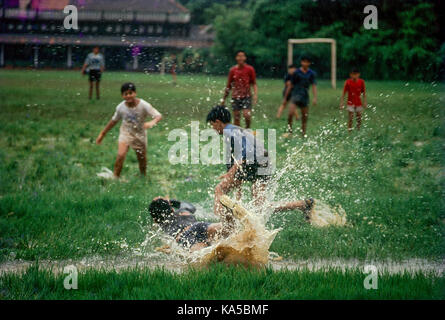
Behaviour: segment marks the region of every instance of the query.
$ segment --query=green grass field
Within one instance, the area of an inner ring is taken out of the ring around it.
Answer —
[[[167,152],[173,143],[167,140],[168,133],[175,128],[190,129],[191,120],[200,120],[200,128],[206,128],[205,115],[221,96],[225,78],[200,75],[179,77],[179,86],[174,88],[167,77],[136,73],[105,73],[102,85],[102,100],[89,102],[87,98],[87,81],[78,72],[52,71],[2,71],[0,77],[0,263],[20,259],[27,261],[77,259],[92,256],[130,256],[135,252],[151,252],[161,241],[154,239],[147,246],[144,241],[151,226],[146,207],[154,196],[165,194],[196,203],[211,211],[213,189],[224,166],[170,165]],[[362,131],[346,133],[346,114],[337,110],[341,89],[330,89],[328,81],[319,81],[318,105],[310,108],[307,140],[296,137],[288,140],[280,137],[285,130],[285,118],[275,119],[276,110],[281,100],[282,80],[259,79],[259,105],[254,110],[253,127],[277,129],[277,169],[288,168],[286,175],[279,181],[275,199],[295,199],[310,196],[344,208],[350,223],[349,227],[316,228],[306,224],[298,212],[273,216],[269,224],[283,228],[270,249],[287,259],[358,259],[362,261],[391,259],[397,261],[409,259],[442,260],[444,256],[444,136],[444,84],[367,81],[368,102],[371,106],[365,113]],[[437,298],[437,288],[443,289],[443,283],[432,276],[403,277],[387,275],[389,289],[370,294],[347,285],[357,283],[359,271],[343,274],[333,271],[327,276],[322,273],[252,273],[241,271],[243,281],[251,279],[262,288],[258,293],[256,284],[225,295],[234,277],[233,270],[221,269],[177,275],[135,270],[120,274],[88,270],[83,281],[96,289],[73,293],[65,292],[58,277],[34,269],[23,275],[4,275],[0,277],[1,298],[174,298],[178,290],[207,277],[225,283],[220,292],[203,291],[193,297],[206,298],[316,298],[317,291],[320,298]],[[112,169],[117,149],[118,128],[113,128],[100,147],[95,145],[95,138],[111,116],[120,100],[120,85],[127,81],[136,82],[139,96],[153,104],[165,116],[160,124],[148,132],[148,175],[145,179],[138,176],[136,156],[130,151],[122,173],[129,183],[103,181],[96,176],[103,165]],[[144,281],[172,285],[169,293],[148,293]],[[268,287],[266,279],[277,279],[281,276],[298,281],[294,288],[279,287],[291,280],[281,280]],[[327,277],[315,292],[308,289],[315,279]],[[106,279],[115,282],[117,287],[100,286]],[[135,281],[140,284],[133,294],[129,290]],[[332,290],[333,283],[340,283],[338,290]]]

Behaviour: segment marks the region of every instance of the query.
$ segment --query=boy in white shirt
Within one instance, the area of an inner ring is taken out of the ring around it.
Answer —
[[[144,100],[136,97],[136,86],[132,83],[124,83],[121,88],[121,92],[124,99],[116,108],[116,110],[112,118],[101,132],[96,140],[96,144],[100,144],[107,133],[110,130],[117,124],[119,120],[122,120],[118,142],[118,152],[114,169],[114,174],[115,178],[119,178],[126,155],[130,147],[135,150],[139,164],[139,168],[142,175],[146,175],[146,147],[147,143],[146,130],[152,128],[162,119],[162,115],[150,104]],[[154,119],[145,123],[146,116],[150,116]]]

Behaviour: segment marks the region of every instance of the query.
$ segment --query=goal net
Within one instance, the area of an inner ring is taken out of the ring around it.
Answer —
[[[320,43],[326,43],[331,44],[331,83],[333,88],[336,89],[336,43],[335,39],[327,38],[307,38],[305,39],[288,39],[288,65],[293,64],[293,46],[296,44]]]

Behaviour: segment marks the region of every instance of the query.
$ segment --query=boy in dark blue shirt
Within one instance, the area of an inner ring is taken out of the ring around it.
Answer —
[[[314,71],[310,69],[311,61],[309,57],[303,56],[301,59],[301,67],[296,70],[292,75],[290,83],[291,85],[287,87],[285,96],[282,103],[285,103],[287,95],[291,93],[291,103],[289,108],[288,121],[288,130],[287,137],[292,133],[292,126],[293,116],[296,111],[297,106],[301,109],[302,117],[302,131],[303,137],[306,137],[306,131],[308,115],[309,97],[308,89],[312,84],[313,98],[313,105],[316,105],[317,99],[316,81],[315,79],[316,75]]]

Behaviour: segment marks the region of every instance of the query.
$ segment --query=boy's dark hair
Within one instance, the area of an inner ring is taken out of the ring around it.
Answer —
[[[353,69],[352,67],[350,73],[360,73],[359,69],[355,67]]]
[[[160,222],[166,219],[170,214],[174,212],[174,211],[169,201],[161,198],[152,201],[149,206],[149,212],[151,216],[155,222]]]
[[[235,53],[235,57],[240,53],[244,53],[244,54],[247,58],[247,55],[245,51],[243,50],[237,50]]]
[[[310,57],[307,55],[302,55],[300,59],[300,61],[306,61],[310,62],[312,61]]]
[[[231,114],[229,110],[224,106],[222,106],[218,105],[218,106],[213,107],[207,116],[206,122],[214,122],[217,120],[219,120],[224,123],[230,123],[231,121]]]
[[[128,82],[126,83],[124,83],[121,87],[121,94],[122,94],[127,91],[130,90],[136,92],[136,85],[135,87],[134,83]]]
[[[288,67],[288,69],[292,68],[296,68],[298,67],[294,64],[290,64]]]

